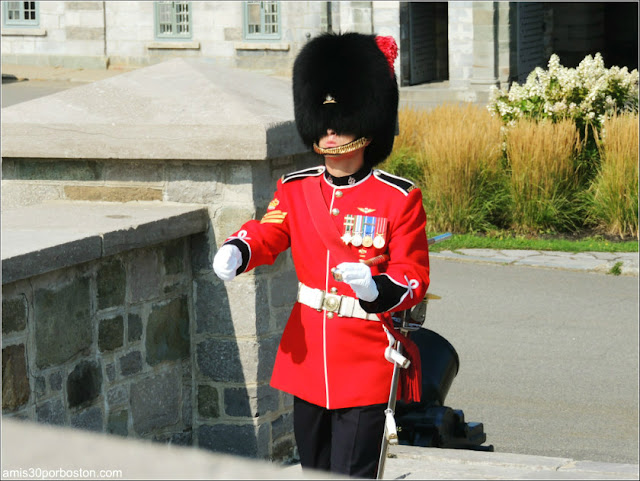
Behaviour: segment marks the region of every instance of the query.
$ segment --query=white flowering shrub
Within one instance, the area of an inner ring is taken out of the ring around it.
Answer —
[[[598,131],[605,119],[615,113],[627,112],[638,113],[638,73],[637,68],[629,72],[627,67],[617,67],[605,68],[602,56],[598,52],[593,58],[590,54],[582,60],[576,69],[561,66],[559,57],[554,53],[550,58],[547,71],[537,66],[523,85],[515,83],[508,89],[492,88],[489,106],[491,112],[500,116],[505,124],[512,125],[518,119],[524,117],[536,119],[548,118],[554,121],[569,118],[574,120],[579,129],[592,124]]]

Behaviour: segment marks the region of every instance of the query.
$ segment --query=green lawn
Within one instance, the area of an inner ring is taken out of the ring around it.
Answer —
[[[638,252],[638,240],[623,241],[605,238],[601,236],[585,237],[578,239],[573,239],[564,237],[530,238],[523,236],[517,236],[503,231],[486,235],[470,234],[455,234],[448,239],[431,245],[429,251],[434,252],[469,248],[500,249],[543,250],[570,252],[584,252],[588,251],[599,252]],[[429,237],[440,234],[440,232],[428,232]]]

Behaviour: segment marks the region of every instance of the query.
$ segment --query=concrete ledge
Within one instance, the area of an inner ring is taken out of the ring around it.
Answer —
[[[47,36],[47,31],[43,28],[37,28],[26,27],[22,28],[3,28],[0,36]]]
[[[8,474],[7,479],[26,479],[34,476],[20,474],[36,468],[47,473],[41,478],[60,479],[100,479],[100,470],[107,470],[111,473],[101,479],[263,479],[349,479],[322,473],[302,472],[298,469],[292,470],[264,461],[208,452],[201,449],[158,444],[106,435],[12,420],[2,418],[2,470]],[[74,471],[82,470],[81,476],[73,476]],[[91,470],[96,472],[91,476]],[[113,471],[119,471],[118,476]]]
[[[146,44],[146,49],[171,49],[182,50],[189,49],[200,50],[200,42],[194,41],[185,42],[171,41],[163,42],[160,41],[156,42],[151,42]]]
[[[78,477],[93,479],[98,478],[100,470],[110,470],[112,479],[351,479],[328,473],[302,471],[299,464],[285,467],[268,462],[205,451],[201,449],[157,444],[150,442],[2,418],[2,437],[6,442],[2,443],[2,470],[8,474],[7,479],[25,479],[24,470],[39,468],[55,479]],[[638,465],[594,462],[569,459],[505,453],[402,446],[391,446],[383,479],[496,479],[500,480],[529,479],[638,479]],[[96,470],[95,475],[71,476],[70,470]],[[113,475],[115,470],[120,470],[120,476]]]
[[[272,156],[294,155],[309,152],[300,139],[295,125],[290,81],[240,70],[222,67],[202,59],[177,58],[11,106],[2,109],[1,155],[5,158],[123,159],[222,160],[263,160]]]
[[[638,479],[638,464],[605,463],[585,461],[578,461],[568,458],[563,458],[494,452],[485,452],[461,449],[428,448],[398,445],[389,447],[392,458],[387,460],[383,479],[483,479],[504,480],[527,479]]]
[[[134,202],[126,203],[53,201],[47,203],[2,211],[2,280],[4,284],[129,250],[163,242],[205,231],[208,223],[208,210],[200,205],[177,204],[154,202]]]

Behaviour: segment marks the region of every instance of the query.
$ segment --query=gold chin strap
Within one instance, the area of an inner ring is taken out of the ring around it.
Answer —
[[[364,137],[362,137],[349,143],[340,146],[328,148],[323,148],[319,147],[316,142],[313,145],[313,150],[317,153],[323,155],[340,155],[352,152],[361,148],[370,145],[371,139]]]

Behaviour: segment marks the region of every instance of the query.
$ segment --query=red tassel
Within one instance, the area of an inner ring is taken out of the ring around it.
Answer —
[[[421,360],[419,351],[417,345],[408,338],[405,337],[406,341],[401,341],[404,348],[404,355],[412,362],[408,368],[401,371],[401,376],[400,380],[398,398],[406,403],[415,402],[420,402],[422,392],[421,371]]]
[[[403,355],[409,359],[410,363],[409,367],[401,370],[400,382],[399,382],[397,398],[406,403],[415,402],[420,402],[422,392],[421,369],[421,360],[419,350],[416,344],[409,338],[394,328],[390,313],[379,313],[378,316],[385,326],[403,346]]]

